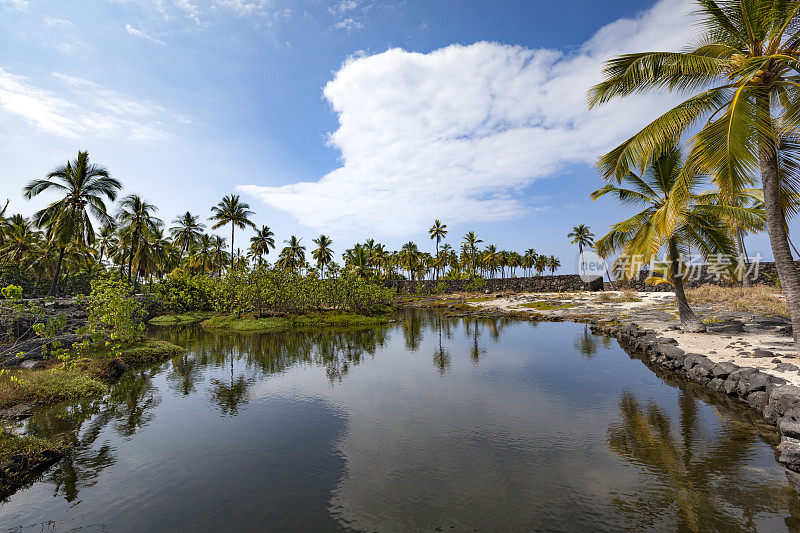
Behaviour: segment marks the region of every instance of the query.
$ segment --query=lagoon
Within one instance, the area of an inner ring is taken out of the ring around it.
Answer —
[[[327,531],[598,530],[640,529],[797,530],[800,525],[800,500],[774,457],[779,434],[739,402],[647,365],[610,339],[593,335],[583,324],[541,323],[509,319],[450,318],[435,310],[405,310],[396,323],[356,331],[292,332],[253,335],[208,333],[197,326],[153,328],[149,334],[187,347],[186,354],[152,367],[127,373],[104,399],[42,408],[24,424],[30,433],[44,436],[69,435],[75,446],[63,460],[0,505],[0,523],[4,528],[94,531],[300,529]]]

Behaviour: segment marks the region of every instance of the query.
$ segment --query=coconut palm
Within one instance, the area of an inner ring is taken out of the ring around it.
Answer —
[[[275,247],[274,234],[267,225],[262,225],[261,229],[256,229],[256,232],[254,236],[250,238],[250,250],[257,259],[260,265],[263,261],[263,256],[268,255],[270,248],[274,249]]]
[[[108,251],[114,239],[116,239],[116,225],[113,219],[110,219],[108,223],[104,224],[101,228],[96,239],[96,246],[98,246],[98,262],[101,266],[103,263],[104,254]]]
[[[556,257],[552,255],[547,258],[547,267],[550,271],[552,276],[555,272],[560,266],[560,260]]]
[[[249,203],[241,202],[238,195],[226,195],[217,205],[212,207],[212,216],[208,219],[216,222],[212,225],[212,229],[217,229],[227,224],[231,224],[231,245],[230,250],[231,268],[233,268],[235,258],[234,253],[234,231],[236,227],[243,229],[249,226],[255,228],[255,224],[248,218],[255,213],[249,209]]]
[[[46,178],[33,180],[23,188],[24,195],[28,200],[47,190],[56,191],[62,198],[36,213],[33,217],[34,224],[41,228],[46,228],[49,244],[59,250],[57,263],[50,291],[51,296],[56,294],[64,255],[67,246],[71,241],[90,245],[94,243],[95,233],[90,216],[94,216],[100,223],[108,223],[109,217],[104,200],[114,201],[122,186],[119,181],[109,176],[107,169],[98,165],[90,164],[88,152],[78,152],[77,159],[58,167],[49,173]]]
[[[0,257],[4,262],[15,263],[22,265],[32,259],[32,254],[40,245],[41,236],[39,232],[35,230],[29,220],[28,220],[18,213],[9,218],[6,224],[4,245],[0,248]]]
[[[683,186],[679,179],[682,174],[682,158],[679,149],[673,148],[660,155],[641,177],[631,172],[622,181],[624,186],[609,184],[591,194],[591,198],[595,200],[608,194],[614,195],[622,203],[639,207],[641,211],[628,219],[613,225],[610,232],[595,243],[598,251],[604,257],[616,252],[622,252],[615,265],[624,278],[638,273],[635,268],[618,268],[626,262],[637,257],[644,264],[651,263],[662,248],[666,248],[665,266],[666,278],[674,287],[681,323],[684,329],[691,332],[704,331],[705,327],[689,306],[683,288],[684,268],[682,257],[692,249],[696,250],[707,260],[723,255],[729,257],[735,253],[735,247],[725,220],[732,219],[746,221],[759,215],[752,209],[699,203],[691,191],[698,178],[690,182],[690,195],[677,202],[671,197]]]
[[[442,224],[440,220],[436,219],[433,225],[429,230],[430,239],[435,240],[436,246],[436,258],[439,254],[439,245],[440,241],[446,237],[447,232],[446,225]],[[436,279],[439,280],[439,270],[437,266],[436,271]]]
[[[279,260],[280,266],[289,270],[297,271],[302,267],[305,262],[305,246],[300,245],[302,238],[297,238],[296,236],[292,235],[289,240],[284,241],[287,245],[281,252]]]
[[[579,249],[579,255],[581,255],[584,248],[592,247],[594,239],[594,235],[591,231],[591,228],[581,223],[580,225],[573,227],[572,231],[566,236],[572,239],[569,244],[577,244]]]
[[[786,193],[797,193],[800,174],[796,165],[791,173],[780,172],[780,150],[783,139],[789,138],[796,143],[800,121],[800,63],[798,59],[800,4],[797,0],[698,0],[703,32],[695,46],[684,52],[647,52],[628,54],[613,59],[606,64],[603,81],[589,91],[589,106],[602,104],[616,98],[647,91],[668,89],[696,94],[656,119],[601,159],[599,166],[605,178],[620,181],[632,170],[645,168],[665,146],[673,146],[700,124],[700,128],[691,139],[691,150],[680,185],[670,197],[680,203],[688,193],[688,183],[699,170],[714,175],[721,194],[729,199],[752,184],[752,174],[760,173],[768,232],[775,262],[791,315],[796,349],[800,349],[800,272],[792,257],[786,226]]]
[[[475,265],[476,267],[475,257],[477,244],[484,242],[478,238],[474,231],[469,231],[465,236],[463,240],[468,248],[470,256],[470,263],[472,267],[472,275],[475,276]]]
[[[548,267],[549,262],[547,257],[543,255],[537,255],[534,262],[534,267],[538,275],[542,275]]]
[[[127,256],[128,264],[128,280],[131,280],[133,263],[138,249],[149,234],[156,231],[162,222],[155,215],[159,208],[135,194],[129,194],[121,200],[119,206],[120,211],[117,216],[119,223],[121,235],[128,246]]]
[[[180,248],[181,258],[187,253],[189,249],[197,243],[204,231],[206,226],[198,221],[199,216],[193,215],[188,211],[181,215],[175,218],[172,223],[174,225],[169,229],[173,241]]]
[[[318,246],[312,251],[312,256],[321,272],[322,277],[324,277],[325,267],[332,261],[333,255],[333,250],[331,249],[332,241],[330,238],[323,234],[312,241]]]
[[[408,271],[411,280],[414,281],[416,272],[418,271],[419,264],[419,251],[416,243],[410,241],[403,245],[400,253],[400,257],[402,268]]]

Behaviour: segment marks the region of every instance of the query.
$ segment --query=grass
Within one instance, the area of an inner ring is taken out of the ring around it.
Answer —
[[[118,376],[125,367],[134,367],[155,363],[182,353],[184,348],[162,340],[146,339],[121,349],[117,354],[105,349],[99,348],[79,354],[67,363],[57,365],[45,370],[11,370],[0,375],[0,409],[23,403],[41,405],[92,397],[105,393],[107,388],[102,380],[112,376]],[[119,372],[115,373],[114,364]]]
[[[640,302],[642,301],[637,292],[630,289],[625,289],[618,293],[604,292],[598,295],[595,299],[595,301],[600,302]]]
[[[87,374],[77,369],[69,369],[57,367],[51,369],[38,371],[21,369],[7,372],[0,376],[0,409],[21,403],[42,404],[49,404],[99,395],[103,394],[108,389],[102,382]]]
[[[86,359],[90,360],[101,361],[116,357],[128,366],[140,366],[155,363],[178,355],[185,350],[181,347],[163,340],[149,339],[144,339],[121,348],[117,354],[103,348],[95,348],[81,354]]]
[[[290,315],[279,317],[264,317],[260,318],[248,317],[217,316],[204,321],[201,324],[204,329],[244,333],[272,333],[290,330],[328,329],[352,329],[365,328],[388,323],[390,317],[388,313],[373,315],[333,311],[326,311],[304,315]]]
[[[779,316],[789,316],[788,306],[781,296],[780,290],[774,286],[760,285],[749,287],[724,287],[706,284],[696,288],[685,290],[690,302],[707,303],[715,304],[733,310],[751,312],[764,315]]]
[[[178,326],[189,325],[201,322],[213,316],[213,312],[199,311],[195,311],[193,312],[180,313],[164,315],[152,318],[149,322],[149,324],[157,326]]]
[[[9,463],[14,455],[20,454],[27,458],[37,458],[44,452],[62,449],[60,445],[46,439],[33,436],[19,436],[3,432],[0,436],[0,465]]]
[[[486,296],[484,297],[469,298],[465,301],[472,302],[483,302],[493,300],[496,298],[493,296]]]
[[[554,304],[547,302],[535,301],[537,302],[530,302],[518,305],[521,307],[532,309],[541,310],[548,310],[567,309],[575,306],[571,304]]]

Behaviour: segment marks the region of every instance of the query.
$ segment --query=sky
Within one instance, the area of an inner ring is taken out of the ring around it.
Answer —
[[[435,218],[448,225],[447,241],[457,248],[465,232],[475,230],[483,241],[511,251],[531,249],[561,257],[563,273],[576,271],[577,252],[566,237],[573,225],[588,224],[598,237],[629,213],[609,198],[592,202],[587,196],[603,184],[593,166],[598,157],[680,100],[677,95],[655,94],[632,97],[588,111],[585,91],[601,79],[602,61],[620,53],[647,50],[679,50],[695,36],[691,5],[684,0],[563,0],[557,3],[537,0],[83,0],[78,4],[56,0],[0,0],[0,199],[10,199],[10,211],[30,215],[53,197],[24,200],[20,188],[85,150],[125,185],[123,194],[138,193],[157,206],[166,224],[187,210],[204,218],[225,194],[240,194],[256,213],[252,221],[272,227],[279,243],[297,234],[308,248],[321,232],[332,237],[337,252],[372,237],[395,249],[410,240],[433,251],[427,232]],[[749,238],[749,252],[771,257],[768,241],[764,235]],[[237,232],[237,245],[245,246],[251,230]]]

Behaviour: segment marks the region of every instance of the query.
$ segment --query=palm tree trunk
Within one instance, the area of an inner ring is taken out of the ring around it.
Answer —
[[[231,269],[233,269],[234,265],[234,230],[235,228],[233,223],[231,223]]]
[[[792,323],[794,342],[796,350],[800,352],[800,273],[793,259],[789,245],[784,216],[780,200],[780,186],[774,147],[762,142],[759,158],[768,233],[775,263],[788,306]]]
[[[740,258],[743,267],[742,270],[744,274],[742,278],[742,284],[745,288],[751,286],[751,281],[747,275],[747,254],[744,243],[743,236],[741,229],[737,228],[736,231],[736,235],[737,243],[739,248]]]
[[[683,275],[680,271],[680,262],[676,238],[671,237],[668,244],[670,259],[670,277],[674,287],[681,324],[684,331],[693,333],[706,331],[706,327],[689,306],[684,290],[683,281]]]
[[[49,294],[51,296],[56,296],[58,292],[58,282],[60,274],[63,258],[65,252],[65,248],[63,245],[60,249],[56,267],[51,287]]]

